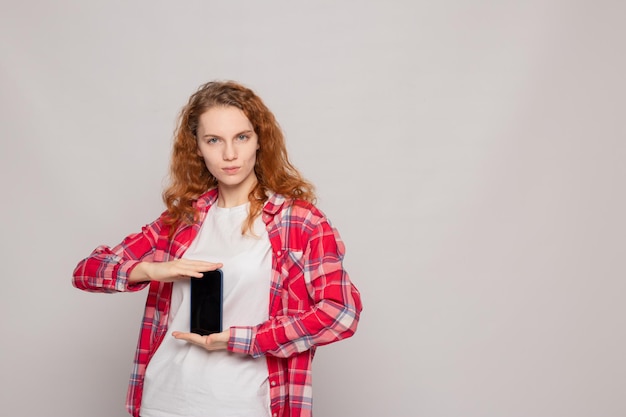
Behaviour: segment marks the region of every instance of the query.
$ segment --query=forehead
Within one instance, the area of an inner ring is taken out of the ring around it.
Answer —
[[[232,132],[236,133],[246,130],[252,130],[253,128],[252,124],[241,109],[233,106],[218,106],[210,108],[200,115],[198,122],[198,133],[212,133],[217,134],[221,132],[224,133]]]

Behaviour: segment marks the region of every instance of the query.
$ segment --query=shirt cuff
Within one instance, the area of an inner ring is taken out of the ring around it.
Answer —
[[[240,327],[230,327],[230,335],[228,343],[228,350],[237,353],[250,355],[255,358],[263,355],[256,349],[254,349],[254,340],[256,339],[257,327],[247,326]]]
[[[133,290],[137,290],[142,288],[146,286],[147,282],[140,282],[132,284],[128,283],[128,277],[133,269],[142,261],[133,260],[129,260],[122,263],[117,271],[116,288],[117,291]]]

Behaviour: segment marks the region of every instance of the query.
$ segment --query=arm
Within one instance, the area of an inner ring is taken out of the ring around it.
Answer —
[[[171,282],[191,277],[202,278],[202,272],[216,269],[222,267],[222,263],[214,263],[184,259],[177,259],[165,262],[152,262],[154,252],[160,239],[166,239],[168,235],[168,229],[164,227],[161,217],[154,222],[144,227],[141,233],[132,234],[112,249],[106,246],[100,246],[93,251],[91,255],[80,262],[74,271],[73,278],[74,286],[85,291],[110,293],[115,292],[137,291],[146,287],[149,281]]]
[[[258,357],[266,354],[281,357],[288,357],[307,350],[313,347],[330,343],[349,337],[355,332],[362,307],[360,294],[351,282],[342,264],[344,252],[344,246],[337,232],[322,216],[317,224],[303,224],[302,238],[307,240],[301,260],[302,269],[292,289],[306,291],[311,303],[308,309],[292,314],[273,317],[260,325],[249,327],[231,327],[228,345],[229,350]]]
[[[142,289],[148,284],[144,282],[129,283],[129,278],[133,270],[143,261],[151,261],[159,234],[164,229],[160,218],[152,223],[143,227],[141,232],[127,236],[121,243],[112,248],[103,245],[98,247],[86,258],[79,262],[73,273],[73,285],[79,289],[91,292],[100,292],[109,293],[114,292],[137,291]]]

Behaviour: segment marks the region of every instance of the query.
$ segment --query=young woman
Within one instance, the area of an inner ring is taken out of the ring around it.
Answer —
[[[261,417],[312,416],[311,365],[316,347],[349,337],[355,332],[362,306],[360,296],[343,267],[344,246],[336,230],[315,206],[313,188],[289,162],[282,133],[273,115],[253,91],[235,82],[209,82],[195,91],[182,111],[174,143],[171,165],[171,183],[163,194],[167,209],[159,218],[112,248],[99,246],[75,268],[73,283],[79,289],[96,292],[136,291],[149,288],[127,399],[127,409],[134,417]],[[223,331],[205,336],[190,332],[190,280],[216,269],[223,271]]]

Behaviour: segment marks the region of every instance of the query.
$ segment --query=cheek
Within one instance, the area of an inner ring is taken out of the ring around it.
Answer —
[[[256,161],[258,154],[258,148],[256,147],[250,147],[252,148],[247,151],[248,155],[248,157],[247,159],[253,163]]]
[[[203,153],[199,150],[198,149],[198,154],[199,156],[202,160],[205,166],[210,170],[215,164],[215,158],[209,153],[205,152]]]
[[[250,155],[248,159],[247,164],[250,168],[252,170],[254,170],[256,163],[257,159],[256,154],[255,152],[254,154]]]

